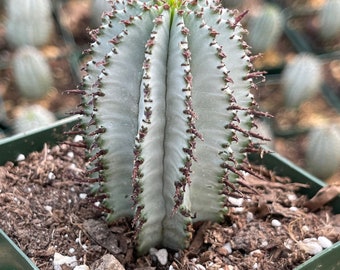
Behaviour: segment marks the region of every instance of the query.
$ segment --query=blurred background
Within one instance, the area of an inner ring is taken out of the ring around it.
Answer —
[[[250,32],[244,37],[253,53],[260,55],[254,60],[255,69],[267,71],[266,80],[256,82],[259,89],[253,92],[259,104],[261,111],[267,111],[275,117],[257,122],[259,133],[271,139],[266,145],[327,182],[340,182],[340,0],[279,0],[275,1],[253,0],[222,0],[224,7],[238,10],[239,14],[246,10],[249,12],[241,22]],[[100,26],[102,12],[110,11],[110,5],[104,0],[0,0],[0,139],[18,133],[42,126],[68,116],[70,112],[75,111],[80,101],[78,95],[66,94],[64,90],[77,89],[83,75],[82,66],[89,60],[89,56],[83,53],[92,41],[89,31]]]

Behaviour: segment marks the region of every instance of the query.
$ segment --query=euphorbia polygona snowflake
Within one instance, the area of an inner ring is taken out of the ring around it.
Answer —
[[[111,12],[104,16],[102,25],[92,33],[95,39],[89,51],[93,59],[87,63],[82,88],[76,91],[82,95],[80,132],[84,133],[89,156],[88,174],[91,179],[102,184],[100,191],[105,194],[105,206],[110,210],[109,221],[122,217],[133,217],[137,238],[139,254],[145,253],[152,247],[162,246],[175,249],[182,249],[188,245],[191,235],[191,224],[196,221],[205,220],[221,221],[227,212],[226,199],[231,189],[249,167],[245,160],[247,152],[253,149],[252,137],[257,135],[250,131],[254,125],[254,115],[262,113],[255,111],[256,105],[250,90],[254,86],[253,79],[263,75],[252,70],[251,57],[247,45],[242,38],[244,31],[239,22],[245,13],[235,16],[234,12],[223,8],[214,2],[173,0],[142,2],[133,0],[125,2],[115,2]]]

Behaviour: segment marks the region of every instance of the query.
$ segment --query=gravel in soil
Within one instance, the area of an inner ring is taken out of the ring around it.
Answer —
[[[31,153],[25,160],[15,163],[9,162],[0,168],[0,226],[41,270],[53,269],[53,261],[57,253],[70,257],[75,256],[79,265],[86,265],[93,269],[100,269],[100,265],[110,253],[119,261],[115,269],[211,269],[291,269],[313,256],[313,251],[305,239],[325,237],[334,243],[340,240],[340,215],[332,214],[331,209],[314,199],[314,212],[310,212],[307,207],[309,200],[297,192],[301,184],[291,183],[289,179],[276,176],[260,167],[253,168],[263,176],[259,178],[247,175],[246,180],[258,193],[239,198],[230,198],[230,212],[222,224],[207,222],[194,224],[195,234],[188,249],[178,252],[168,250],[162,260],[157,258],[157,252],[137,259],[134,252],[133,230],[128,219],[124,219],[109,225],[105,222],[105,216],[96,198],[90,195],[90,184],[83,181],[84,171],[84,155],[83,150],[63,144],[51,148],[47,146],[40,152]],[[74,269],[74,267],[63,265],[60,269]]]

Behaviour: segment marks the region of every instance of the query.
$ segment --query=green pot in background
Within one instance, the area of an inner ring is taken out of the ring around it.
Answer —
[[[15,161],[19,154],[27,155],[34,151],[41,151],[46,143],[52,145],[63,142],[65,138],[64,132],[69,130],[77,122],[78,116],[73,116],[56,122],[52,125],[24,133],[0,140],[0,165],[4,164],[8,161]],[[302,188],[299,192],[310,197],[314,196],[321,188],[325,186],[325,183],[305,171],[283,157],[276,153],[267,153],[261,158],[255,154],[249,158],[253,163],[262,164],[269,169],[274,171],[278,175],[290,177],[293,182],[298,182],[308,184],[311,188]],[[2,232],[0,227],[0,269],[4,270],[11,269],[22,270],[38,269],[16,245]],[[294,270],[305,270],[314,269],[323,270],[340,269],[340,242],[337,242],[331,247],[324,250],[301,265]],[[334,213],[340,213],[340,196],[337,196],[330,204],[333,208]]]
[[[26,155],[34,151],[41,151],[45,143],[50,145],[54,145],[65,140],[64,132],[71,129],[77,121],[80,116],[73,116],[55,122],[54,124],[30,131],[18,134],[0,140],[0,165],[4,164],[8,161],[15,161],[20,154]]]

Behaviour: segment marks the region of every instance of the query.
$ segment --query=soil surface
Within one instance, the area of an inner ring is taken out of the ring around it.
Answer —
[[[194,225],[195,233],[188,249],[178,252],[160,249],[169,254],[164,266],[155,254],[137,258],[134,251],[134,234],[128,219],[121,220],[109,225],[105,221],[105,215],[97,199],[91,195],[90,183],[84,182],[84,151],[62,143],[52,148],[47,146],[40,152],[31,153],[25,160],[15,163],[9,162],[0,168],[0,226],[41,270],[53,269],[59,254],[70,257],[75,256],[77,262],[70,266],[64,265],[54,269],[74,269],[75,265],[86,265],[92,269],[100,269],[100,265],[110,254],[122,264],[112,269],[211,269],[292,269],[311,257],[313,252],[305,239],[312,238],[325,237],[334,243],[340,240],[340,215],[333,215],[330,208],[323,205],[325,200],[318,197],[310,200],[297,192],[301,184],[291,183],[289,179],[276,176],[263,168],[254,166],[254,170],[262,175],[261,179],[247,174],[246,181],[259,193],[229,200],[232,206],[223,224],[207,222]]]

